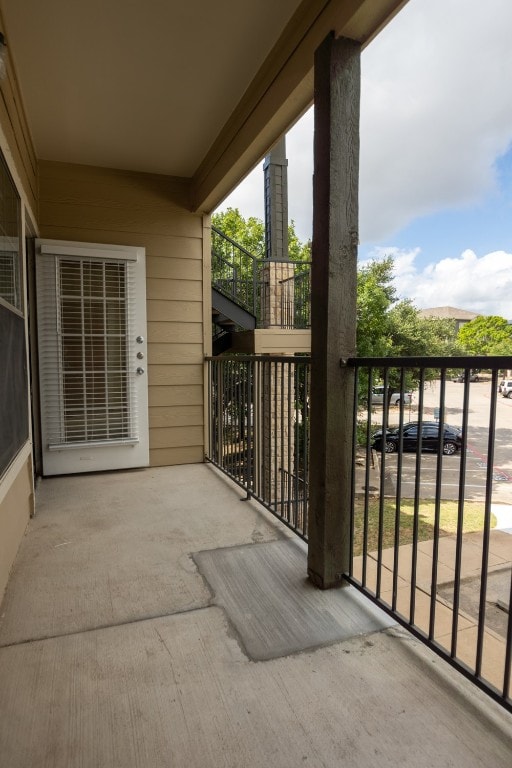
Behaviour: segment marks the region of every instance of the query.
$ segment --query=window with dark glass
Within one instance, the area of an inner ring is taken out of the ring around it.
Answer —
[[[0,154],[0,348],[2,355],[2,364],[0,368],[0,479],[29,437],[28,385],[25,333],[25,321],[21,311],[23,307],[22,293],[20,200],[4,159]]]
[[[20,200],[4,159],[0,155],[0,297],[18,310],[22,310],[21,271],[20,267],[21,255],[20,208]]]

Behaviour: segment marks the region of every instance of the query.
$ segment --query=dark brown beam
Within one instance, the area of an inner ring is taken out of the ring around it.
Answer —
[[[309,492],[309,534],[308,574],[317,587],[326,588],[341,585],[342,573],[349,568],[349,553],[353,412],[353,369],[340,366],[340,360],[355,356],[356,346],[356,311],[358,220],[359,118],[360,108],[360,44],[344,38],[335,39],[333,35],[326,38],[315,54],[315,109],[313,208],[312,311],[311,449]]]

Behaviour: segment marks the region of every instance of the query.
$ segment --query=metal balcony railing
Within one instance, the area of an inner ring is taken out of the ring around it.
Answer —
[[[209,396],[208,401],[210,430],[207,459],[221,469],[233,480],[303,538],[307,537],[307,491],[309,428],[308,401],[310,370],[310,359],[306,357],[237,356],[208,359]]]
[[[304,329],[310,327],[310,262],[277,262],[280,270],[286,274],[286,278],[271,284],[269,272],[269,260],[255,256],[239,244],[212,226],[212,286],[229,299],[255,316],[258,328],[276,327],[292,329]]]
[[[353,359],[345,363],[354,370],[353,450],[350,510],[339,512],[350,515],[351,555],[345,578],[468,678],[511,711],[512,620],[510,615],[512,539],[495,517],[512,509],[512,401],[498,392],[499,371],[512,368],[512,358],[400,358],[396,359]],[[302,538],[307,541],[309,446],[309,386],[312,365],[308,357],[262,357],[209,358],[208,362],[210,438],[206,457]],[[369,407],[374,386],[381,385],[388,394],[413,392],[412,399],[395,397]],[[469,380],[474,369],[480,369],[478,382]],[[462,382],[455,384],[462,369]]]
[[[302,262],[293,265],[295,274],[291,277],[285,280],[281,281],[281,307],[282,327],[292,329],[307,329],[311,327],[311,262]]]

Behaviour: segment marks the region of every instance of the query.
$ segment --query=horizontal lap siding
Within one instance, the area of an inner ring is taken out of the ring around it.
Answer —
[[[146,247],[146,268],[150,457],[152,466],[200,462],[204,456],[204,412],[203,365],[204,353],[203,260],[203,219],[186,211],[188,187],[183,181],[165,177],[53,163],[41,163],[41,224],[43,237],[72,240],[142,246]]]
[[[37,195],[37,162],[22,105],[22,100],[12,65],[11,50],[8,46],[6,50],[7,59],[6,76],[0,82],[0,150],[6,162],[21,200],[22,208],[27,209],[33,225],[37,225],[38,202]],[[9,575],[33,508],[32,456],[28,444],[21,449],[18,457],[0,478],[0,604]],[[0,12],[0,28],[5,34],[5,25]],[[3,401],[0,407],[8,409],[12,404]]]
[[[0,126],[2,137],[2,151],[6,158],[12,174],[18,187],[18,192],[35,218],[37,218],[38,203],[37,196],[37,162],[28,127],[17,82],[14,77],[12,65],[9,60],[7,67],[7,73],[5,78],[0,84]],[[0,15],[1,30],[6,31]]]
[[[191,343],[202,344],[203,330],[203,324],[200,322],[156,322],[148,322],[148,333],[153,343],[175,343],[178,338],[182,344],[187,343]]]

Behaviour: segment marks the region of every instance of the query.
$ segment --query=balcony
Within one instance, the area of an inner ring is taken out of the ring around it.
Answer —
[[[5,766],[230,766],[375,766],[437,766],[509,768],[511,743],[510,687],[510,619],[504,631],[478,619],[483,582],[488,605],[497,572],[511,577],[511,535],[487,524],[487,512],[496,500],[496,467],[471,467],[469,448],[456,457],[439,454],[376,454],[366,445],[354,448],[351,565],[339,590],[319,591],[307,580],[308,448],[308,405],[309,365],[307,359],[254,361],[210,360],[210,464],[44,479],[38,488],[38,510],[21,547],[2,607],[0,628],[0,743]],[[377,522],[388,519],[384,499],[396,498],[397,484],[415,507],[417,481],[411,476],[411,459],[439,511],[429,538],[419,524],[407,544],[394,526],[399,545],[387,547],[383,524],[371,531],[372,504],[377,503]],[[472,476],[473,502],[483,497],[483,530],[443,536],[443,493],[438,493],[440,473],[457,470],[456,505],[460,505],[460,476]],[[445,371],[432,389],[419,388],[422,403],[412,401],[411,416],[430,415],[441,397],[441,421],[458,397],[474,406],[475,384],[450,384]],[[404,420],[404,406],[367,412],[361,405],[353,414],[363,425]],[[354,381],[361,402],[376,368],[360,362]],[[478,579],[476,618],[467,604],[466,587]],[[493,374],[479,394],[489,393],[488,413],[503,405],[492,394]],[[460,414],[472,441],[473,406]],[[379,370],[385,380],[397,375],[392,365]],[[496,458],[502,436],[492,432]],[[270,435],[263,427],[273,417]]]
[[[512,543],[504,528],[512,528],[512,461],[509,455],[511,424],[510,400],[498,396],[498,374],[503,358],[454,358],[404,359],[349,360],[346,364],[353,369],[353,422],[349,435],[339,435],[338,440],[348,444],[351,472],[344,478],[341,467],[336,474],[348,490],[349,508],[341,535],[348,543],[345,568],[337,577],[353,584],[424,643],[511,711],[512,620],[510,616]],[[210,361],[210,419],[212,426],[208,458],[302,538],[308,540],[310,452],[309,358],[236,358]],[[366,410],[371,401],[376,377],[383,380],[382,388],[397,405]],[[470,369],[486,365],[489,374],[472,384]],[[414,382],[416,401],[391,396],[394,391],[407,392]],[[451,381],[450,372],[454,368],[465,368],[462,384]],[[508,521],[500,526],[495,514]],[[374,439],[376,432],[390,437]]]
[[[0,738],[3,765],[13,768],[32,766],[124,766],[281,766],[394,766],[399,765],[509,768],[512,731],[510,715],[352,588],[321,592],[307,582],[305,544],[252,500],[241,501],[239,489],[208,464],[42,480],[38,493],[38,514],[23,542],[3,605],[0,632]]]

